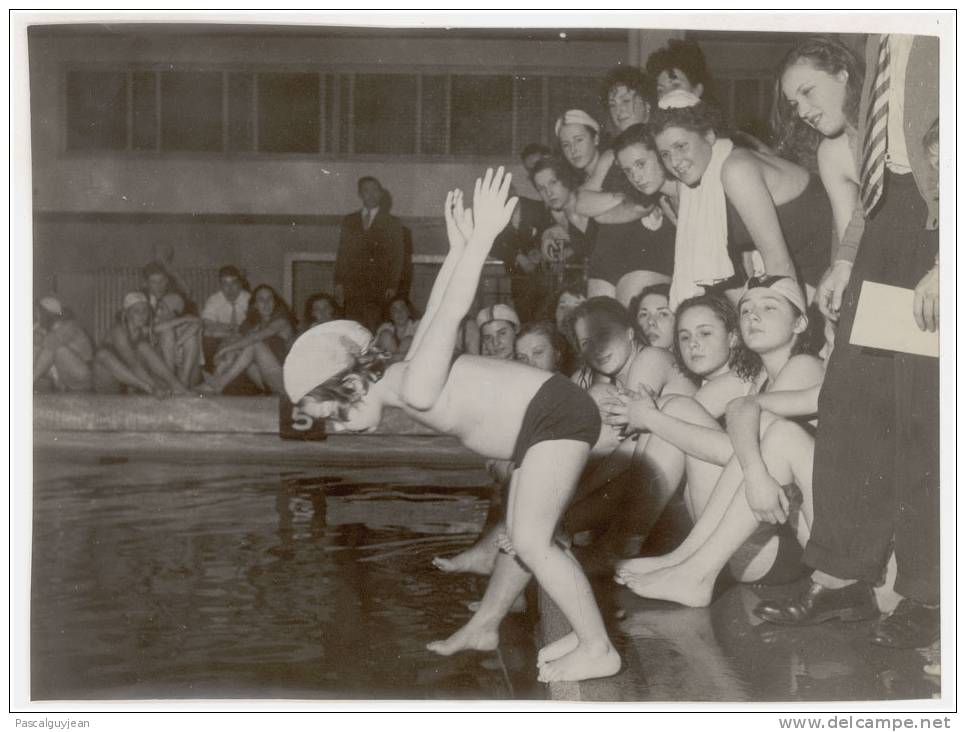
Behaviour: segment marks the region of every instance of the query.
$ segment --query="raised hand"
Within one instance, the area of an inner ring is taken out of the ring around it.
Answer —
[[[490,247],[494,239],[508,224],[518,201],[517,197],[507,199],[512,176],[501,166],[495,172],[489,168],[482,179],[477,179],[474,190],[473,212],[474,234],[471,240],[480,246]]]
[[[444,206],[444,216],[448,238],[451,250],[459,250],[463,248],[472,235],[474,231],[472,210],[464,208],[463,201],[463,192],[459,189],[448,191]]]

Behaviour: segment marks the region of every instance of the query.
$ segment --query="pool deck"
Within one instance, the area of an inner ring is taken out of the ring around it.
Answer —
[[[416,464],[422,467],[480,467],[483,461],[453,438],[440,436],[415,422],[399,409],[386,409],[380,429],[369,435],[331,435],[320,441],[286,440],[279,436],[279,399],[272,397],[174,397],[163,400],[142,396],[76,395],[35,395],[33,419],[35,452],[39,457],[60,450],[140,458],[169,453],[186,460],[229,459],[245,462],[277,461],[345,466],[374,464],[390,466]]]
[[[643,599],[608,579],[594,582],[596,595],[611,637],[624,662],[621,671],[614,677],[577,682],[555,682],[547,685],[547,698],[559,701],[604,702],[814,702],[931,699],[940,692],[940,678],[924,673],[925,663],[938,663],[938,645],[921,651],[884,649],[867,642],[874,620],[855,623],[834,622],[803,628],[770,625],[751,613],[760,600],[797,594],[803,583],[768,587],[720,582],[710,608],[689,608],[674,603]],[[538,648],[570,632],[570,626],[548,595],[539,592],[540,623],[537,632]]]

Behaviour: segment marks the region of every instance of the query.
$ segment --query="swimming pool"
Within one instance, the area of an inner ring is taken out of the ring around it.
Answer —
[[[465,604],[480,597],[484,584],[478,577],[441,575],[430,567],[432,556],[455,552],[475,540],[487,512],[490,488],[479,470],[348,469],[339,471],[268,466],[77,460],[62,457],[35,465],[31,602],[31,697],[37,699],[336,698],[348,699],[533,698],[532,631],[525,616],[512,617],[503,628],[502,650],[440,658],[423,649],[426,642],[449,635],[471,616]]]

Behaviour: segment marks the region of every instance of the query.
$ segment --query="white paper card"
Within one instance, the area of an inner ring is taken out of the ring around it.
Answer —
[[[920,330],[913,316],[914,290],[865,281],[862,285],[850,341],[854,345],[935,357],[939,357],[939,333]]]

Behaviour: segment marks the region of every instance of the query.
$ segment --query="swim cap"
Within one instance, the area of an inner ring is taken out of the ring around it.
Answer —
[[[512,323],[515,329],[519,329],[521,324],[518,316],[512,307],[503,303],[499,303],[494,305],[486,307],[480,310],[476,318],[477,327],[481,328],[488,323],[497,320],[504,320]]]
[[[774,277],[751,278],[739,298],[739,306],[751,290],[761,288],[770,289],[780,294],[789,302],[798,309],[800,313],[807,318],[807,305],[800,285],[790,277],[784,276]]]
[[[672,109],[693,107],[702,101],[697,95],[685,90],[677,89],[667,92],[658,102],[658,107],[662,109]]]
[[[63,310],[61,302],[57,298],[50,296],[40,298],[39,303],[42,308],[51,314],[59,316],[63,316]]]
[[[567,110],[556,122],[554,128],[555,136],[559,136],[560,130],[563,125],[570,124],[580,124],[589,127],[596,133],[600,132],[600,124],[588,114],[582,110],[576,109]]]
[[[311,390],[353,365],[357,357],[367,350],[372,342],[373,336],[364,326],[352,320],[335,320],[314,326],[304,333],[295,341],[286,358],[283,368],[283,379],[285,390],[292,402],[297,403]]]
[[[128,293],[124,296],[122,308],[126,310],[140,303],[148,303],[148,299],[142,292],[133,291]]]

